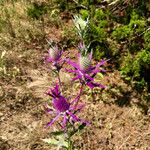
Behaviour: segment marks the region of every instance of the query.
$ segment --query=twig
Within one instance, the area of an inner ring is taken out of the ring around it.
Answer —
[[[123,145],[127,142],[130,137],[130,134],[126,139],[118,149],[119,150],[123,147]]]

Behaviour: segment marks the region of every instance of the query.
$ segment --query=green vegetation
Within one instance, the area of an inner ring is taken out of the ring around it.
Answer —
[[[49,39],[48,34],[53,26],[61,30],[58,36],[61,37],[57,42],[64,47],[74,47],[82,39],[76,33],[73,25],[66,26],[66,24],[72,24],[69,21],[76,15],[80,15],[84,21],[88,21],[83,38],[86,45],[89,45],[90,49],[93,49],[95,59],[98,60],[102,58],[110,59],[110,63],[114,65],[114,69],[119,70],[123,79],[135,90],[142,93],[142,99],[145,99],[149,93],[150,87],[150,25],[149,14],[150,6],[148,0],[132,0],[127,1],[119,0],[115,1],[89,0],[74,0],[70,1],[66,0],[57,0],[37,1],[31,2],[24,0],[23,4],[18,1],[12,1],[9,3],[5,1],[1,1],[0,6],[1,9],[0,14],[0,28],[1,36],[0,40],[1,44],[1,49],[6,50],[14,46],[14,41],[20,42],[28,43],[38,41],[44,49],[45,39]],[[7,65],[4,60],[0,60],[1,73]],[[21,51],[27,54],[26,49],[22,48]],[[13,67],[16,67],[15,63]]]
[[[81,132],[77,132],[73,139],[76,149],[104,149],[141,149],[145,150],[150,148],[148,129],[150,123],[149,119],[150,113],[150,16],[150,5],[149,0],[30,0],[0,0],[0,107],[0,126],[1,130],[0,141],[0,149],[41,149],[48,150],[53,148],[45,143],[41,140],[47,138],[52,138],[54,134],[47,134],[52,128],[43,129],[46,124],[53,116],[49,118],[45,115],[45,104],[48,98],[43,94],[48,87],[54,85],[56,74],[50,70],[51,65],[45,61],[50,44],[52,41],[57,44],[59,48],[63,49],[63,58],[69,58],[73,61],[77,60],[79,49],[84,56],[82,38],[86,47],[86,52],[93,50],[92,66],[98,63],[102,59],[108,60],[104,68],[107,72],[99,73],[95,76],[95,81],[106,86],[106,89],[99,89],[95,87],[91,90],[87,86],[83,91],[83,96],[80,100],[86,104],[85,112],[75,113],[86,120],[91,120],[91,125]],[[73,85],[70,81],[74,74],[67,74],[63,69],[60,73],[60,78],[64,87],[62,91],[67,100],[74,99],[81,85],[77,82]],[[59,147],[63,142],[60,133],[54,132],[61,141]],[[47,142],[53,144],[58,144],[57,140],[48,141]],[[75,19],[79,21],[81,26],[75,26]],[[71,69],[68,65],[64,63],[64,67]],[[56,123],[53,128],[59,126],[61,125]],[[78,126],[81,129],[85,126]],[[76,31],[78,27],[80,32]],[[88,60],[84,65],[88,64]]]
[[[148,16],[148,1],[146,0],[141,2],[140,0],[133,3],[132,5],[130,1],[128,2],[118,1],[114,4],[112,4],[112,7],[97,8],[97,5],[90,3],[89,8],[89,10],[85,10],[81,9],[80,12],[84,19],[89,17],[89,28],[86,35],[85,40],[88,44],[90,42],[95,54],[95,58],[98,59],[102,57],[111,58],[111,61],[115,63],[117,68],[121,71],[121,73],[125,79],[131,82],[132,86],[135,85],[136,89],[142,89],[148,87],[149,83],[149,70],[150,70],[149,66],[150,60],[149,61],[150,51],[149,42],[150,36],[149,32],[150,32]],[[81,4],[89,4],[85,1]],[[122,3],[125,6],[121,6]],[[115,8],[112,9],[113,5]],[[96,2],[99,3],[99,1]]]

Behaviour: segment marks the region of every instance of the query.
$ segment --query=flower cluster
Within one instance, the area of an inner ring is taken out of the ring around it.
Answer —
[[[87,29],[86,29],[88,26],[89,20],[87,19],[86,21],[81,18],[83,17],[75,15],[73,21],[77,30],[79,36],[82,38],[85,36],[86,32]]]
[[[82,93],[82,89],[83,85],[88,85],[91,89],[95,87],[105,88],[105,86],[99,83],[94,82],[94,77],[98,72],[102,72],[106,71],[102,69],[101,66],[105,64],[107,60],[103,60],[96,65],[92,67],[92,52],[88,53],[86,46],[82,43],[81,42],[79,48],[82,52],[78,54],[78,63],[74,62],[69,59],[67,59],[63,60],[61,56],[62,56],[62,50],[59,50],[58,46],[54,46],[49,49],[48,54],[49,54],[47,58],[46,57],[47,62],[51,62],[54,67],[59,71],[61,68],[61,63],[64,62],[68,63],[69,65],[73,67],[73,69],[69,69],[65,68],[66,73],[67,72],[72,73],[76,76],[72,79],[72,81],[79,80],[81,84],[81,88],[79,93],[75,99],[71,102],[68,101],[62,94],[59,89],[60,88],[59,86],[61,85],[56,84],[54,88],[50,88],[46,93],[48,95],[52,98],[52,108],[48,107],[47,108],[47,112],[51,114],[56,114],[55,118],[50,121],[47,125],[47,126],[51,126],[58,118],[62,117],[63,119],[62,123],[60,123],[63,128],[65,128],[68,122],[69,123],[73,123],[78,122],[83,123],[87,123],[81,119],[78,118],[75,114],[83,108],[83,104],[78,105],[78,102]]]
[[[72,146],[71,138],[75,133],[82,129],[87,125],[90,123],[86,121],[77,116],[77,113],[81,111],[84,106],[85,105],[79,102],[80,98],[83,93],[83,89],[86,85],[87,86],[92,89],[95,87],[105,88],[105,86],[100,83],[95,82],[95,76],[100,72],[105,72],[105,70],[101,68],[106,62],[106,60],[104,60],[100,61],[97,65],[93,66],[92,63],[92,54],[93,54],[89,44],[88,46],[84,44],[84,40],[83,40],[86,35],[88,28],[88,18],[85,22],[80,16],[75,16],[73,21],[74,21],[75,26],[82,42],[79,43],[78,50],[79,48],[78,60],[79,61],[75,62],[68,58],[64,58],[62,57],[63,51],[58,45],[53,42],[49,42],[50,46],[50,49],[48,50],[48,54],[45,59],[47,63],[51,63],[52,69],[57,75],[59,81],[53,88],[49,88],[49,89],[46,93],[50,98],[50,104],[46,103],[46,112],[54,116],[54,118],[49,121],[46,126],[51,127],[57,120],[61,128],[58,132],[59,134],[63,132],[63,134],[68,136],[67,137],[68,144],[66,147],[66,143],[60,145],[62,145],[68,149],[72,150]],[[70,100],[70,98],[64,96],[63,93],[63,85],[60,77],[61,73],[60,71],[63,67],[64,63],[68,64],[65,66],[70,66],[70,68],[65,68],[61,71],[64,71],[68,73],[73,73],[74,77],[71,80],[72,82],[78,80],[81,85],[79,91],[79,92],[76,97],[72,100]]]
[[[46,61],[47,63],[51,62],[53,67],[55,67],[53,68],[59,71],[61,69],[64,62],[64,61],[61,57],[63,53],[63,50],[61,49],[55,44],[56,45],[51,45],[50,49],[48,51],[48,55],[46,57]]]
[[[106,63],[106,60],[103,60],[95,66],[92,66],[91,64],[92,58],[92,54],[93,53],[82,56],[81,54],[79,54],[78,59],[79,60],[78,63],[76,63],[70,60],[66,61],[75,69],[64,69],[68,72],[73,73],[76,75],[72,80],[74,81],[79,79],[80,83],[83,84],[87,85],[88,86],[92,89],[92,88],[97,87],[105,88],[105,86],[99,83],[94,82],[94,78],[97,73],[100,72],[104,72],[106,71],[100,68],[100,67]]]
[[[78,95],[73,101],[69,102],[68,101],[65,97],[62,96],[60,91],[59,90],[59,86],[57,83],[53,89],[49,89],[46,94],[52,97],[52,104],[53,108],[50,109],[48,106],[47,112],[51,114],[56,114],[56,117],[50,121],[47,125],[47,126],[51,126],[61,115],[63,118],[63,120],[61,124],[62,127],[65,128],[68,122],[72,123],[79,122],[87,124],[87,122],[79,118],[74,114],[79,111],[83,108],[84,104],[76,105],[76,103],[78,100],[80,96]]]

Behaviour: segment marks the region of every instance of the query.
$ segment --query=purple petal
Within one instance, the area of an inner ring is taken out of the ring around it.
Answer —
[[[108,60],[103,60],[94,67],[91,69],[93,70],[92,73],[95,74],[99,72],[104,71],[98,67],[100,67],[100,66],[104,65],[107,61]]]
[[[68,69],[65,68],[65,71],[72,73],[76,73],[76,70]]]
[[[108,60],[102,60],[101,62],[96,65],[96,67],[99,67],[105,64]]]
[[[56,84],[55,88],[55,92],[58,96],[60,94],[59,90],[59,86],[60,85]]]
[[[81,95],[77,95],[74,100],[69,104],[73,105],[72,104],[77,102],[79,100],[80,96]]]
[[[77,116],[72,113],[73,112],[68,111],[67,113],[72,117],[73,121],[78,122],[80,120]]]
[[[83,42],[80,42],[78,45],[79,50],[80,49],[84,49],[85,47],[83,44]]]
[[[45,60],[47,61],[45,62],[53,62],[53,59],[51,57],[47,57]]]
[[[80,122],[86,124],[86,125],[90,125],[91,123],[85,120],[81,119]]]
[[[103,85],[98,83],[91,82],[87,82],[87,84],[92,90],[94,87],[107,88]]]
[[[52,109],[47,108],[46,111],[48,114],[54,114],[56,112]]]
[[[83,77],[79,75],[75,76],[77,77],[72,78],[72,81],[74,81],[78,79],[81,79]]]
[[[82,119],[80,119],[75,115],[71,112],[68,112],[68,114],[73,118],[71,119],[75,122],[79,122],[83,123],[87,125],[91,124],[90,123]]]
[[[87,74],[84,74],[85,77],[91,81],[95,80]]]
[[[85,85],[87,85],[92,89],[97,86],[94,85],[90,82],[89,82]]]
[[[92,60],[92,58],[93,52],[91,50],[91,53],[89,55],[89,59]]]
[[[59,97],[60,96],[59,85],[57,83],[54,88],[50,89],[47,93],[48,95],[54,98]]]
[[[91,72],[96,75],[99,71],[100,73],[100,69],[96,69]]]
[[[56,117],[49,122],[47,123],[46,127],[52,126],[53,123],[59,118],[60,114],[60,112]]]
[[[102,72],[106,72],[106,70],[104,69],[99,70]]]
[[[45,112],[49,114],[54,114],[56,112],[46,103],[44,106]]]
[[[68,110],[69,110],[70,105],[67,101],[63,96],[60,96],[60,97],[53,99],[53,106],[56,110],[60,112],[64,112]]]
[[[84,106],[85,108],[85,104],[81,104],[77,106],[76,109],[79,110],[81,110]]]
[[[75,68],[78,69],[80,68],[78,64],[69,60],[66,62]]]
[[[79,104],[81,105],[73,106],[69,109],[71,110],[75,110],[80,111],[84,106],[85,108],[85,104]]]
[[[62,128],[65,128],[66,125],[68,120],[67,115],[65,112],[62,124]]]

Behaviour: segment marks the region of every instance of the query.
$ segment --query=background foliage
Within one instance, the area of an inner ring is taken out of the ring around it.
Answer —
[[[149,140],[149,133],[150,93],[150,7],[149,0],[31,0],[0,0],[0,149],[28,149],[52,149],[40,140],[43,138],[52,136],[47,134],[48,130],[43,130],[43,124],[47,123],[49,118],[45,114],[45,110],[43,110],[43,102],[47,101],[47,98],[43,97],[43,91],[53,84],[52,73],[46,70],[43,57],[47,54],[49,47],[48,41],[52,39],[61,47],[64,49],[64,55],[69,53],[72,59],[76,59],[77,50],[77,46],[81,39],[76,33],[77,33],[72,20],[74,15],[80,15],[83,20],[89,20],[84,39],[85,43],[93,50],[95,60],[105,59],[109,59],[106,69],[107,71],[105,75],[100,74],[96,77],[96,81],[101,82],[107,86],[106,90],[93,89],[92,94],[88,87],[85,92],[83,101],[88,102],[85,113],[80,113],[88,119],[92,121],[92,126],[85,131],[77,135],[75,144],[78,149],[95,149],[96,146],[99,149],[149,149],[150,145]],[[64,94],[75,93],[79,87],[78,83],[72,87],[68,84],[70,77],[65,74],[61,73],[62,79],[66,84]],[[96,139],[101,142],[95,142]]]
[[[125,81],[133,86],[136,90],[144,92],[150,90],[150,23],[149,16],[150,6],[148,0],[133,0],[125,1],[119,0],[108,2],[110,1],[94,0],[95,1],[89,0],[49,0],[45,1],[37,1],[29,2],[25,1],[22,8],[26,11],[25,18],[21,18],[22,16],[20,9],[20,13],[14,4],[18,1],[11,1],[12,5],[4,1],[1,1],[0,31],[10,35],[9,40],[7,40],[11,42],[5,42],[7,38],[1,38],[1,43],[5,45],[12,45],[7,43],[11,43],[12,38],[18,38],[27,42],[37,39],[42,43],[46,37],[47,32],[46,28],[48,24],[54,25],[63,30],[62,35],[62,39],[59,43],[64,46],[72,46],[76,45],[80,41],[79,37],[75,34],[75,30],[73,27],[67,28],[63,25],[76,14],[81,16],[86,21],[88,17],[88,24],[84,38],[86,45],[90,45],[90,47],[94,52],[94,57],[98,60],[102,58],[110,59],[110,63],[112,63],[117,70],[119,70],[122,76]],[[1,59],[1,65],[4,64]],[[26,23],[23,22],[26,18]]]

